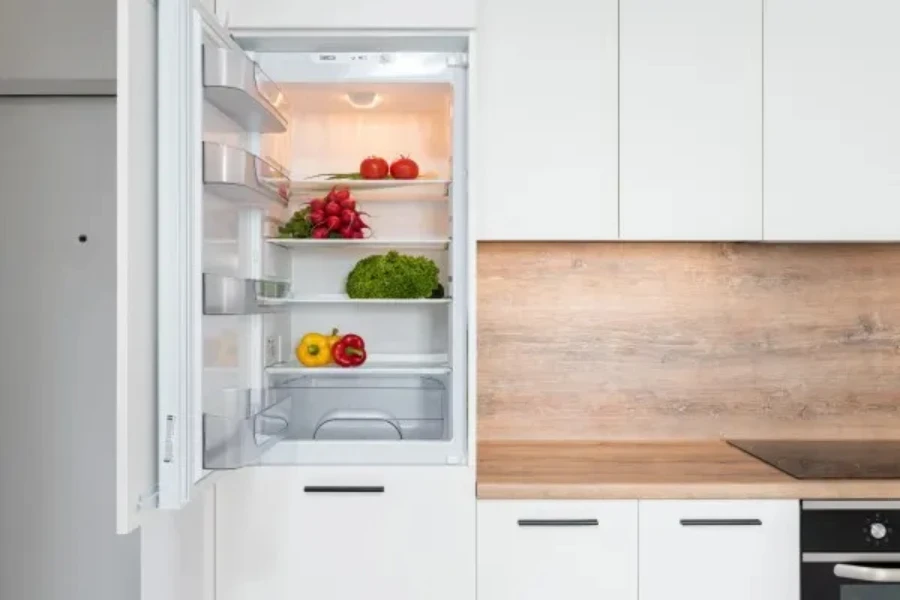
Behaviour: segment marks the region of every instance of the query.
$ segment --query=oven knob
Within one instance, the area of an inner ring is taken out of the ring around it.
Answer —
[[[885,538],[887,534],[887,529],[885,525],[879,522],[875,522],[870,525],[869,529],[869,533],[872,538],[876,540],[880,540]]]

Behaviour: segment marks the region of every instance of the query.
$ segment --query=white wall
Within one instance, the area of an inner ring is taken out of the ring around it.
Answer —
[[[114,93],[116,73],[116,0],[0,0],[0,94],[85,93]]]

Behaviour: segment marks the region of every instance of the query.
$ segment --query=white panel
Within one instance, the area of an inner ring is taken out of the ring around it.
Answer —
[[[365,0],[336,0],[313,4],[291,0],[228,0],[227,19],[229,27],[236,28],[283,29],[298,28],[345,29],[382,29],[399,28],[463,29],[475,27],[476,15],[476,0],[383,0],[376,2]]]
[[[620,149],[620,237],[631,240],[759,240],[762,236],[762,0],[683,0],[621,0],[620,94],[621,108]]]
[[[510,0],[485,0],[479,3],[477,86],[477,112],[479,137],[478,160],[474,165],[478,180],[473,207],[479,240],[597,240],[617,238],[618,224],[617,0],[561,0],[554,2]]]
[[[120,600],[139,596],[139,532],[116,536],[116,375],[112,366],[116,359],[116,199],[115,180],[116,98],[0,98],[0,274],[4,289],[0,320],[0,492],[0,599]]]
[[[638,600],[638,542],[637,501],[478,501],[478,600]],[[563,524],[544,526],[521,526],[518,520],[596,520],[596,524],[577,526]],[[679,600],[690,596],[672,596]]]
[[[900,37],[896,31],[900,16],[900,4],[894,0],[766,0],[765,27],[765,238],[769,240],[897,241],[900,237],[900,83],[896,69],[900,61]]]
[[[116,90],[116,24],[117,0],[79,0],[75,2],[61,2],[57,0],[3,0],[0,4],[0,94],[114,94]],[[120,22],[123,2],[119,1]],[[139,12],[145,9],[136,7]]]
[[[156,210],[156,13],[154,5],[145,0],[119,0],[117,57],[118,91],[116,120],[117,126],[117,162],[116,166],[117,204],[116,337],[117,451],[117,529],[121,534],[139,526],[138,509],[142,495],[150,494],[157,485],[156,328]]]
[[[798,501],[788,500],[736,501],[678,500],[640,501],[640,600],[666,600],[686,598],[697,600],[720,600],[724,597],[734,600],[799,600],[800,566],[800,509]],[[760,525],[682,525],[682,519],[704,520],[757,519]]]
[[[141,529],[140,575],[141,585],[140,600],[215,600],[215,500],[214,491],[210,490],[201,494],[181,511],[156,511],[145,520]]]
[[[217,600],[249,600],[296,597],[347,600],[370,598],[402,600],[475,600],[475,496],[473,471],[455,467],[417,468],[325,468],[261,467],[244,470],[217,486],[216,544]],[[303,486],[384,486],[384,493],[306,493]]]

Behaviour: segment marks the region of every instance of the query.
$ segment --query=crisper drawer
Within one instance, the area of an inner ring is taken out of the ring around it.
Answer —
[[[204,414],[204,467],[208,469],[227,469],[261,463],[311,464],[322,463],[373,463],[459,462],[434,457],[453,454],[463,441],[455,439],[449,388],[449,375],[421,376],[348,375],[339,377],[313,376],[273,379],[269,388],[262,391],[241,390],[227,393],[218,407]],[[416,442],[443,445],[442,454],[422,450],[408,451],[402,449]],[[271,458],[263,456],[279,442],[282,447]]]

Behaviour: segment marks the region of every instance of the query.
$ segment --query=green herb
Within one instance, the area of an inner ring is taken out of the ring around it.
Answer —
[[[391,251],[384,255],[372,255],[359,261],[347,277],[346,290],[349,297],[361,299],[370,298],[406,299],[423,298],[431,298],[440,287],[439,277],[439,269],[433,260],[422,256],[414,256],[402,255],[395,251]]]
[[[289,221],[279,228],[279,238],[298,238],[302,239],[311,237],[312,225],[309,220],[309,207],[304,208],[295,212]]]

